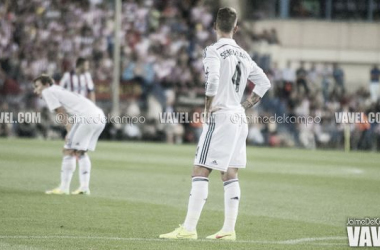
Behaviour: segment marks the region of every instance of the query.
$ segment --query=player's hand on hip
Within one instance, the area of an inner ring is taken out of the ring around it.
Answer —
[[[209,110],[204,110],[204,120],[206,124],[209,124],[211,116],[214,112],[221,110],[221,108],[215,107],[208,111]]]

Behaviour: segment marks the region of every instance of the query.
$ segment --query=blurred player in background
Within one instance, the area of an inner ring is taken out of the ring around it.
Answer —
[[[65,73],[62,78],[60,82],[60,86],[72,92],[77,93],[89,99],[95,103],[95,99],[94,84],[90,73],[89,72],[89,61],[86,59],[81,57],[77,59],[76,64],[75,70]]]
[[[205,111],[206,117],[210,117],[204,128],[198,144],[192,175],[192,186],[189,199],[187,215],[183,224],[172,232],[160,235],[159,238],[170,239],[198,239],[196,228],[202,210],[208,196],[208,177],[212,170],[217,170],[221,172],[221,177],[224,184],[224,198],[225,212],[224,225],[220,231],[207,237],[207,239],[218,240],[236,240],[235,225],[237,217],[240,198],[240,188],[238,180],[238,169],[246,167],[246,140],[248,132],[248,125],[245,118],[245,110],[256,104],[270,87],[270,82],[264,73],[250,57],[248,53],[238,46],[232,37],[237,30],[237,12],[232,8],[221,8],[218,12],[215,26],[217,35],[217,42],[205,49],[203,61],[206,75],[206,88]],[[253,92],[249,98],[241,104],[248,79],[256,84]]]
[[[380,70],[377,65],[374,65],[370,72],[370,89],[371,99],[373,103],[377,102],[379,94],[380,84]]]
[[[60,122],[65,125],[67,132],[66,140],[63,151],[63,158],[61,168],[61,182],[59,187],[52,190],[46,191],[46,194],[69,194],[70,185],[73,173],[76,167],[76,158],[78,158],[80,187],[71,194],[90,194],[89,184],[90,182],[91,162],[89,157],[86,152],[89,150],[94,152],[97,141],[105,126],[105,117],[103,111],[88,99],[78,94],[66,90],[59,86],[53,84],[52,78],[46,75],[41,75],[34,80],[34,93],[43,98],[51,112],[55,111]],[[78,119],[73,125],[69,121],[69,115],[84,119]]]

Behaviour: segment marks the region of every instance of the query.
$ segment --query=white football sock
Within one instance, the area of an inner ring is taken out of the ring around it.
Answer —
[[[89,189],[90,178],[91,166],[91,162],[89,157],[87,154],[83,154],[85,155],[80,156],[78,160],[79,166],[79,172],[80,188],[81,190],[86,191]]]
[[[60,189],[65,191],[69,191],[71,180],[76,167],[76,159],[74,156],[66,155],[63,157],[61,168],[61,180]]]
[[[238,179],[233,179],[225,182],[224,183],[224,195],[225,211],[225,215],[224,224],[222,230],[224,232],[230,232],[234,231],[238,213],[239,204],[241,193],[239,184]]]
[[[192,187],[189,199],[187,215],[185,221],[183,225],[186,230],[191,232],[196,230],[196,227],[202,211],[204,205],[207,199],[208,195],[208,182],[209,182],[208,178],[204,177],[193,177],[192,180]]]

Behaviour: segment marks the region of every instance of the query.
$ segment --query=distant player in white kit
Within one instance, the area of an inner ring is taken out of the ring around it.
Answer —
[[[224,225],[220,231],[206,238],[213,240],[236,240],[235,226],[240,198],[240,188],[238,180],[238,169],[246,167],[246,140],[248,132],[248,125],[245,118],[245,110],[256,104],[271,86],[270,82],[264,73],[243,49],[239,47],[232,38],[237,29],[237,12],[232,8],[221,8],[218,12],[215,27],[217,35],[217,43],[207,47],[204,51],[204,66],[206,74],[206,84],[205,115],[210,118],[204,128],[198,144],[192,175],[192,186],[189,199],[187,215],[183,224],[172,232],[158,236],[164,239],[198,239],[196,228],[202,210],[208,196],[208,177],[212,170],[219,170],[224,184],[224,196],[225,212]],[[253,92],[249,98],[242,103],[241,102],[248,79],[256,85]]]
[[[68,91],[57,85],[54,85],[53,79],[46,75],[42,75],[33,80],[34,86],[34,93],[43,98],[51,112],[56,112],[60,119],[60,122],[65,125],[67,132],[66,140],[63,151],[63,158],[61,168],[61,182],[59,187],[52,190],[46,191],[46,194],[69,194],[71,180],[76,167],[76,158],[78,158],[80,176],[80,187],[71,194],[90,194],[89,184],[90,182],[91,162],[89,157],[86,152],[89,150],[94,151],[99,137],[105,126],[105,117],[103,111],[99,108],[90,100],[76,93]],[[69,116],[77,118],[74,124],[69,123]]]
[[[94,84],[90,73],[89,72],[89,62],[86,58],[79,57],[76,62],[75,69],[74,71],[66,72],[60,81],[59,85],[63,88],[72,92],[77,93],[89,99],[95,103],[95,93]]]

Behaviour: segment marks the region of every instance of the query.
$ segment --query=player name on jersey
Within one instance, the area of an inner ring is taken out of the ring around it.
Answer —
[[[226,59],[228,57],[233,55],[244,59],[248,59],[247,55],[242,51],[237,50],[233,49],[227,49],[221,53],[220,52],[220,57],[221,55],[222,59]]]

